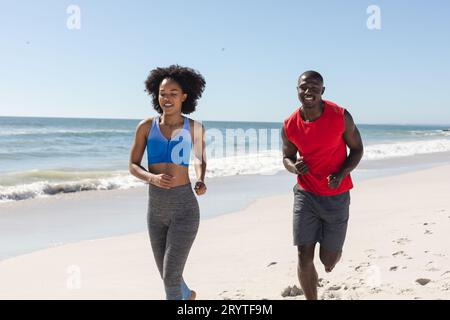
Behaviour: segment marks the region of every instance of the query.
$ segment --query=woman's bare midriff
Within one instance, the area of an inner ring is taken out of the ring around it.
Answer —
[[[188,171],[188,167],[174,164],[170,163],[157,163],[149,166],[149,172],[156,174],[165,174],[174,177],[173,185],[174,187],[184,185],[190,183],[189,175]]]

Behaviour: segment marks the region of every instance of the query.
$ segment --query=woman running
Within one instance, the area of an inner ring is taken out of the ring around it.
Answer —
[[[194,187],[195,193],[199,196],[204,194],[207,189],[204,181],[206,169],[204,129],[200,123],[182,115],[194,112],[205,87],[205,81],[202,75],[193,69],[176,65],[165,68],[157,68],[151,71],[145,83],[147,92],[151,95],[154,108],[160,115],[141,121],[137,127],[134,141],[131,148],[129,167],[130,173],[149,184],[149,198],[147,219],[151,245],[158,269],[163,280],[167,300],[194,300],[197,294],[188,288],[182,277],[185,264],[199,226],[199,205],[192,189],[188,171],[192,149],[193,153],[193,161],[197,180]],[[141,165],[141,161],[146,148],[148,159],[148,171]]]

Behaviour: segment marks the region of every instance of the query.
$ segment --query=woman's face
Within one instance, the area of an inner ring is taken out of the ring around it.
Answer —
[[[167,115],[181,113],[182,103],[187,99],[187,94],[183,93],[182,89],[178,83],[171,79],[165,78],[161,83],[159,87],[159,97],[158,95],[159,104],[163,111],[163,113]]]

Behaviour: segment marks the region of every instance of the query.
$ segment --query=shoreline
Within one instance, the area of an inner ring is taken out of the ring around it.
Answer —
[[[331,299],[450,299],[450,249],[445,245],[450,224],[450,201],[448,197],[450,174],[450,165],[420,171],[362,181],[353,189],[349,226],[343,257],[331,274],[325,274],[317,255],[315,261],[322,285],[319,289],[319,298]],[[298,285],[296,274],[296,250],[292,243],[291,209],[293,197],[291,193],[259,199],[243,210],[201,221],[200,230],[191,252],[184,274],[188,285],[197,292],[199,299],[283,299],[280,294],[287,286]],[[0,299],[164,299],[164,291],[152,255],[147,233],[139,232],[134,234],[97,240],[89,240],[39,251],[9,259],[0,261]],[[67,289],[67,282],[70,277],[69,266],[79,266],[82,278],[81,289]],[[415,281],[421,278],[431,280],[423,286]],[[285,299],[304,299],[302,295]]]
[[[90,191],[62,194],[48,197],[12,202],[0,203],[0,233],[2,237],[0,244],[0,261],[39,250],[50,248],[86,240],[93,240],[142,232],[146,232],[147,186],[122,190]],[[198,199],[201,210],[201,219],[206,220],[246,209],[259,199],[289,193],[296,182],[295,176],[285,171],[281,171],[274,175],[244,175],[208,179],[208,193]],[[395,159],[391,162],[381,161],[361,164],[361,169],[351,174],[357,185],[364,181],[444,166],[449,163],[445,154],[417,156],[413,158]],[[14,243],[14,248],[9,244]]]
[[[115,191],[144,188],[144,183],[130,175],[127,168],[111,166],[113,167],[104,166],[104,167],[71,169],[65,168],[42,170],[34,170],[19,172],[0,171],[0,180],[5,179],[0,187],[0,192],[6,192],[0,195],[0,211],[4,205],[49,198],[69,196],[75,196],[88,192]],[[450,164],[450,151],[433,153],[417,154],[412,156],[398,157],[374,160],[362,160],[358,167],[352,174],[356,181],[420,170],[441,165]],[[225,176],[207,177],[208,183],[219,184],[230,180],[250,177],[262,177],[267,176],[276,178],[283,175],[288,174],[280,161],[279,167],[270,172],[234,174]],[[191,180],[195,181],[195,175],[192,169],[190,175]]]

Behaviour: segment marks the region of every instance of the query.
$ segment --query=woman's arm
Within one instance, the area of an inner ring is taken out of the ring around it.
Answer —
[[[149,128],[152,122],[152,118],[145,120],[138,124],[136,131],[134,141],[131,147],[130,157],[129,164],[129,172],[134,176],[147,183],[149,183],[162,188],[169,189],[173,186],[173,177],[165,174],[154,174],[146,170],[141,164],[142,158],[146,148],[147,140],[147,135]]]
[[[142,158],[146,148],[147,132],[148,132],[149,124],[149,120],[144,120],[139,123],[136,129],[135,135],[133,143],[131,147],[129,165],[129,171],[131,174],[139,179],[149,183],[152,178],[153,174],[147,171],[141,164]]]
[[[194,167],[197,179],[197,181],[194,188],[197,194],[201,195],[205,193],[207,188],[204,182],[205,178],[207,164],[206,161],[206,154],[205,131],[203,125],[199,123],[194,121],[194,141],[193,145],[194,155]]]

